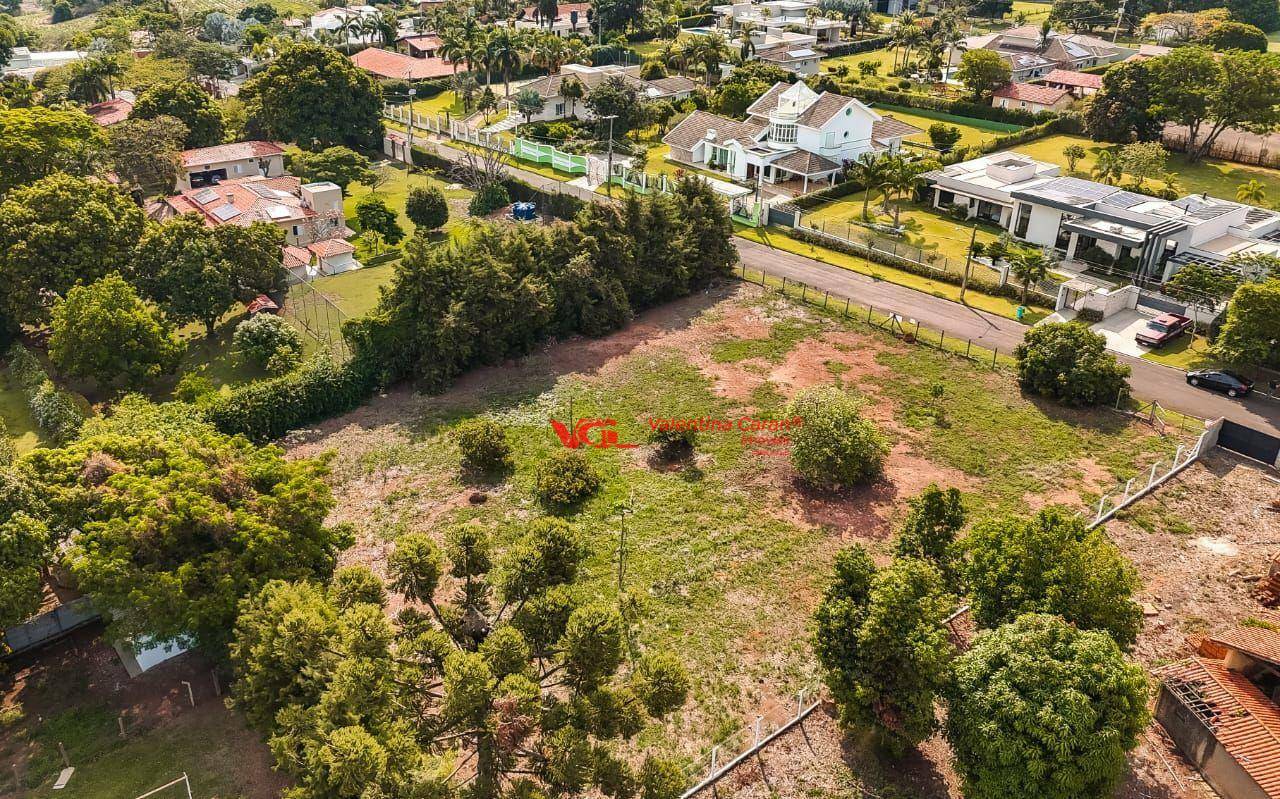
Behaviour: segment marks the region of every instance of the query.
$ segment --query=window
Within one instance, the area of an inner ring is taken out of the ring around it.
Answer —
[[[1020,238],[1025,237],[1029,224],[1029,220],[1032,208],[1030,204],[1023,203],[1018,205],[1017,218],[1014,229],[1014,235]]]
[[[296,237],[299,235],[299,226],[297,225],[293,225],[292,228],[292,235]]]
[[[557,103],[555,107],[555,116],[563,116],[565,111],[565,107],[564,103]]]
[[[771,133],[771,137],[774,141],[782,143],[795,143],[797,135],[797,126],[794,124],[783,124],[775,123]]]
[[[836,132],[829,132],[825,134],[824,132],[822,146],[825,148],[834,148],[837,143]]]

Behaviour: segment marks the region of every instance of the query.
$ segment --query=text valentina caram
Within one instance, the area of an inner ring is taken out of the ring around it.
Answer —
[[[735,419],[709,417],[693,418],[647,418],[648,425],[654,430],[692,430],[700,432],[712,431],[727,432],[736,430],[743,431],[787,431],[803,426],[803,419],[797,416],[784,419],[770,419],[745,416]]]

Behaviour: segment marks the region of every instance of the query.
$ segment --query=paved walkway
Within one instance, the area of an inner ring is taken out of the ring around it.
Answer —
[[[1027,325],[911,289],[741,238],[734,239],[739,255],[748,268],[767,271],[776,276],[802,281],[816,288],[921,322],[925,326],[945,331],[947,335],[968,338],[988,348],[1010,353],[1023,338]],[[1255,397],[1243,401],[1188,386],[1183,371],[1117,352],[1116,358],[1132,368],[1131,386],[1135,395],[1145,400],[1155,399],[1167,408],[1205,420],[1222,416],[1261,431],[1280,436],[1280,402]],[[509,172],[536,188],[573,194],[589,202],[609,202],[604,195],[512,166]],[[452,160],[461,154],[446,145],[439,148],[440,155]]]

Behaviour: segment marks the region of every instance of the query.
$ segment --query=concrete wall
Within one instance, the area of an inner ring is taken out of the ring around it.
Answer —
[[[1055,245],[1062,215],[1061,211],[1047,206],[1033,205],[1026,234],[1023,238],[1027,241],[1045,247],[1051,247]]]
[[[1158,697],[1155,715],[1185,757],[1200,770],[1206,781],[1225,799],[1268,799],[1267,795],[1218,742],[1209,729],[1163,685]]]

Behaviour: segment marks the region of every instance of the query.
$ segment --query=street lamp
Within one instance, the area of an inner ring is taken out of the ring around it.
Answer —
[[[606,194],[611,198],[612,194],[611,189],[613,146],[613,122],[617,117],[617,115],[606,115],[599,118],[609,122],[606,180]]]
[[[414,105],[414,99],[416,96],[416,87],[411,87],[408,91],[409,100],[408,107],[408,151],[406,154],[409,158],[410,163],[412,163],[413,135]],[[408,77],[410,71],[406,70],[406,77]]]

